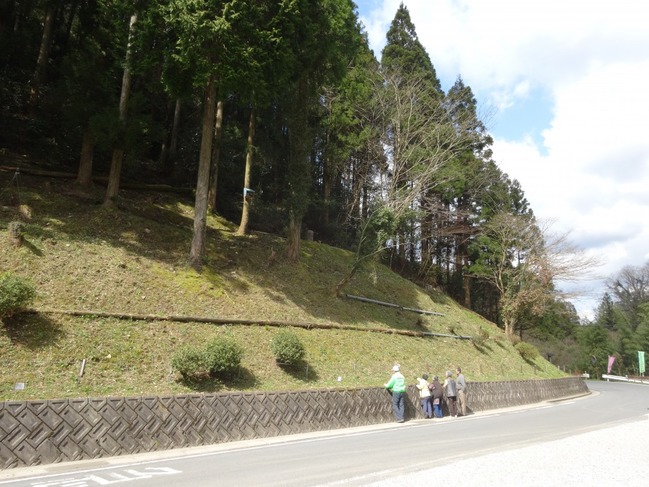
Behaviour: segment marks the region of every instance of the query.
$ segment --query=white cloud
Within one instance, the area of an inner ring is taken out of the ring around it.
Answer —
[[[649,97],[646,93],[649,80],[649,9],[636,0],[590,2],[580,0],[403,0],[409,11],[420,40],[429,53],[439,77],[448,84],[460,75],[473,90],[481,104],[495,106],[506,115],[506,109],[542,91],[547,97],[552,118],[539,139],[495,133],[494,158],[511,178],[519,180],[537,217],[554,220],[557,231],[570,231],[574,241],[605,262],[600,271],[605,277],[618,271],[625,265],[643,265],[649,257],[649,158]],[[385,35],[401,0],[374,1],[372,14],[362,19],[378,58],[385,41]],[[603,290],[601,283],[591,286],[591,297],[576,303],[582,314],[592,316],[592,308]]]

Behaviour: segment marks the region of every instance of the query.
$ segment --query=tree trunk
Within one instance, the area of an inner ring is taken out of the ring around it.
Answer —
[[[463,276],[464,301],[464,305],[467,309],[471,309],[472,302],[471,295],[471,287],[470,282],[471,284],[470,276],[465,273]]]
[[[51,51],[53,29],[56,16],[56,6],[52,1],[46,12],[44,23],[44,27],[36,66],[30,90],[29,107],[34,108],[38,100],[40,93],[40,89],[49,57],[50,49]]]
[[[358,260],[352,267],[350,271],[336,286],[334,290],[334,294],[336,297],[340,297],[344,288],[349,284],[357,272],[357,271],[360,266]]]
[[[242,236],[246,234],[249,220],[250,203],[252,196],[252,194],[248,192],[250,185],[250,173],[253,160],[255,130],[256,126],[255,113],[254,107],[250,112],[246,157],[244,180],[242,213],[240,225],[236,233],[238,236]]]
[[[505,317],[503,320],[504,329],[506,334],[508,337],[512,337],[514,335],[516,322],[514,318],[509,318]]]
[[[122,130],[125,127],[127,118],[127,106],[130,93],[132,75],[130,67],[132,56],[132,44],[135,26],[137,19],[137,13],[134,13],[130,19],[128,41],[125,62],[125,68],[123,74],[119,106],[119,120]],[[124,154],[124,140],[121,140],[116,143],[113,153],[107,189],[104,201],[104,206],[112,206],[118,193]]]
[[[289,224],[287,248],[287,254],[289,261],[297,262],[300,257],[300,241],[302,220],[308,206],[308,195],[311,185],[311,164],[309,160],[309,152],[312,147],[308,114],[309,108],[308,81],[306,77],[302,76],[296,86],[295,100],[292,105],[288,123],[289,147],[289,157],[287,171],[287,204],[289,211]]]
[[[169,131],[162,145],[160,153],[159,162],[160,166],[166,175],[175,176],[175,166],[174,166],[177,150],[177,143],[179,127],[180,117],[181,103],[180,99],[176,99],[173,103],[174,109],[171,124]]]
[[[169,147],[171,136],[171,132],[173,129],[173,116],[171,122],[168,121],[168,116],[171,110],[172,103],[173,102],[169,101],[167,109],[165,113],[165,119],[167,131],[166,131],[164,139],[162,140],[158,162],[159,166],[168,174],[172,171],[169,170]]]
[[[103,205],[105,207],[111,207],[115,205],[115,199],[119,191],[119,186],[124,156],[124,150],[120,148],[115,147],[112,154],[111,165],[108,180],[107,188]]]
[[[172,127],[170,143],[169,150],[169,158],[174,162],[177,155],[178,140],[180,121],[180,117],[182,104],[180,99],[176,99],[174,111],[173,123]]]
[[[338,170],[327,150],[323,158],[323,210],[321,222],[325,230],[328,228],[330,221],[331,195],[338,175]],[[325,145],[330,145],[330,135],[328,131],[326,135],[327,140]]]
[[[290,211],[289,218],[287,257],[290,262],[296,262],[300,259],[301,227],[302,219],[296,216],[294,211]]]
[[[83,187],[88,187],[92,185],[92,173],[94,144],[94,139],[92,131],[89,124],[87,125],[83,135],[79,167],[76,182],[79,185]]]
[[[216,107],[216,84],[213,74],[209,79],[205,90],[203,106],[202,131],[195,201],[195,209],[193,233],[189,259],[191,266],[198,270],[202,269],[205,243],[207,212],[207,201],[211,160],[211,155],[214,131],[214,123]]]
[[[406,243],[405,230],[401,230],[398,234],[398,254],[401,266],[406,262]]]
[[[421,248],[420,259],[420,264],[422,269],[427,269],[429,262],[429,221],[430,213],[424,210],[422,218],[420,222],[420,244]]]
[[[224,103],[222,100],[218,100],[216,111],[215,136],[212,152],[212,168],[210,180],[210,187],[208,197],[208,208],[212,213],[216,213],[217,190],[218,180],[218,176],[222,135]]]
[[[369,204],[368,197],[369,199],[369,190],[368,188],[365,184],[362,188],[362,209],[359,215],[359,217],[363,220],[367,220],[369,212],[368,208]]]
[[[324,161],[323,176],[323,204],[322,223],[324,230],[329,226],[330,216],[330,199],[333,183],[332,185],[331,176],[327,173],[332,170],[328,168],[329,164],[327,162],[326,157]]]

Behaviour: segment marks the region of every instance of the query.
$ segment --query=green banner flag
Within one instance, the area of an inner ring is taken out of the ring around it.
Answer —
[[[645,372],[645,352],[643,351],[638,351],[639,372],[643,376]]]

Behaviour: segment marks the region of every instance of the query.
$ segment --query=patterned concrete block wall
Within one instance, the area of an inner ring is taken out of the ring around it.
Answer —
[[[507,382],[493,382],[469,383],[468,388],[469,398],[468,402],[471,410],[480,411],[504,407],[516,406],[546,401],[554,399],[581,395],[589,393],[586,383],[580,378],[574,378],[547,380],[534,380]]]
[[[366,425],[393,421],[389,394],[381,388],[364,388],[265,393],[202,394],[160,397],[100,398],[0,402],[0,468],[10,468],[220,443],[233,441]],[[476,411],[525,404],[588,393],[587,385],[579,378],[510,382],[469,383],[470,409]],[[407,418],[421,417],[416,388],[410,386],[406,402]]]

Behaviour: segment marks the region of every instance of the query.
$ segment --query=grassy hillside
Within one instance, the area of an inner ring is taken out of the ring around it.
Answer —
[[[186,265],[192,234],[193,201],[171,193],[122,190],[119,208],[108,210],[102,207],[103,187],[87,193],[73,188],[69,180],[22,175],[16,185],[12,172],[0,171],[0,272],[9,271],[33,280],[39,293],[34,306],[38,313],[21,314],[0,322],[0,400],[34,398],[169,394],[214,391],[281,390],[311,388],[377,386],[386,382],[392,364],[399,361],[409,382],[422,373],[437,374],[461,364],[469,381],[554,377],[564,375],[540,357],[533,363],[524,361],[497,327],[437,292],[424,290],[378,264],[360,271],[344,292],[409,307],[437,312],[445,316],[429,316],[335,297],[332,290],[354,262],[350,253],[315,242],[304,242],[300,264],[286,262],[284,238],[256,232],[247,237],[235,237],[235,224],[210,215],[205,269],[199,274]],[[172,352],[184,344],[201,343],[217,335],[230,335],[246,350],[239,377],[227,382],[183,383],[170,367]],[[63,310],[281,321],[337,325],[340,329],[294,329],[307,349],[305,366],[287,370],[276,366],[269,343],[278,328],[272,326],[218,325],[202,323],[153,320],[144,321],[63,314]],[[472,336],[489,336],[484,342],[449,338],[422,338],[342,329],[349,326],[371,329],[409,330]],[[19,205],[26,217],[24,245],[16,248],[8,242],[7,223],[18,218]],[[83,358],[86,362],[83,377],[78,377]],[[25,390],[14,390],[15,383],[25,383]]]

